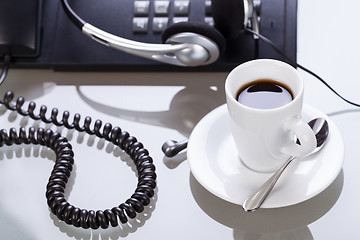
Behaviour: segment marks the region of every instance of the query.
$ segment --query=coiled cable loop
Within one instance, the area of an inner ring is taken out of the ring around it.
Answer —
[[[83,209],[71,205],[65,198],[65,188],[72,171],[74,162],[74,154],[71,145],[66,138],[59,133],[49,129],[29,127],[27,132],[24,127],[19,128],[19,134],[15,128],[10,128],[9,133],[4,129],[0,130],[0,147],[4,145],[23,144],[37,144],[45,146],[53,150],[56,156],[55,164],[51,173],[46,189],[46,193],[47,203],[52,213],[57,216],[59,220],[63,221],[68,224],[77,227],[97,229],[100,227],[106,230],[110,225],[114,227],[118,226],[119,222],[126,223],[128,218],[133,219],[140,213],[144,211],[144,207],[150,204],[151,199],[154,195],[156,186],[156,179],[155,166],[149,153],[137,139],[119,127],[112,127],[111,123],[107,123],[102,127],[102,120],[96,120],[92,129],[91,126],[92,119],[88,117],[85,118],[82,126],[80,114],[75,114],[72,122],[69,121],[70,113],[64,110],[61,120],[58,120],[59,111],[55,108],[52,109],[50,118],[46,118],[47,106],[41,106],[38,115],[35,114],[36,103],[30,102],[27,109],[23,108],[25,101],[24,97],[19,97],[14,104],[13,101],[14,96],[13,92],[8,91],[1,102],[8,109],[17,112],[23,116],[28,116],[35,120],[41,120],[46,123],[51,123],[57,126],[62,126],[102,138],[118,146],[127,153],[134,162],[137,170],[138,179],[138,183],[134,192],[129,199],[119,205],[109,209],[96,211]]]

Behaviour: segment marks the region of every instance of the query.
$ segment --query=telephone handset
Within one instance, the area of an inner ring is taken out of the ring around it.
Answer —
[[[37,57],[40,52],[41,17],[42,9],[42,0],[13,0],[11,1],[0,1],[0,56],[7,54],[11,55],[13,57]]]

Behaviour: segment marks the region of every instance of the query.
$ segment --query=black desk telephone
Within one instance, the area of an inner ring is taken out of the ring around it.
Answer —
[[[243,31],[238,37],[226,39],[226,47],[224,51],[216,62],[206,66],[192,67],[183,67],[173,66],[146,59],[110,48],[91,40],[79,31],[66,14],[60,0],[13,0],[0,2],[0,61],[7,52],[12,56],[12,67],[19,68],[51,68],[58,71],[77,70],[130,71],[228,71],[243,62],[257,58],[272,58],[284,60],[284,58],[260,41],[256,40],[253,35]],[[69,4],[74,12],[83,19],[97,27],[122,38],[149,43],[161,43],[162,34],[166,27],[179,22],[194,22],[214,26],[213,12],[211,8],[211,0],[103,0],[70,0]],[[259,21],[259,32],[268,38],[292,60],[296,60],[296,42],[297,0],[255,0],[250,2]],[[232,2],[248,4],[249,0],[241,1],[231,1]]]

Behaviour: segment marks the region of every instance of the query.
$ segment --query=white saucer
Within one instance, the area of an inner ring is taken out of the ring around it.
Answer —
[[[194,176],[201,185],[213,194],[223,199],[232,203],[241,205],[246,198],[260,187],[271,175],[271,173],[259,173],[251,170],[244,166],[237,156],[237,151],[234,143],[232,137],[229,124],[229,118],[226,105],[222,105],[211,112],[202,119],[193,130],[190,137],[187,149],[187,155],[191,170]],[[302,116],[302,119],[307,122],[314,118],[319,117],[326,118],[329,124],[329,138],[326,144],[321,151],[306,158],[296,159],[289,165],[262,206],[264,208],[272,208],[288,206],[310,199],[324,190],[335,180],[342,168],[344,157],[344,144],[340,133],[336,126],[327,116],[316,109],[304,104]]]

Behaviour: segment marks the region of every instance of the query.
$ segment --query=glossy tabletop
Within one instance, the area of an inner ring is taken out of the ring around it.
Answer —
[[[337,97],[315,78],[300,70],[305,82],[305,103],[327,115],[337,127],[343,139],[345,152],[343,168],[333,182],[321,193],[303,202],[286,207],[261,209],[253,213],[244,212],[240,206],[217,197],[204,188],[191,173],[185,151],[173,158],[166,158],[161,150],[162,144],[169,139],[182,140],[188,138],[198,121],[215,108],[225,103],[224,81],[228,73],[202,73],[68,72],[54,72],[50,70],[10,69],[7,79],[0,88],[1,97],[7,90],[13,90],[16,97],[23,96],[26,100],[25,106],[31,101],[35,101],[37,105],[46,104],[49,109],[56,107],[61,111],[68,110],[71,114],[80,113],[82,117],[89,116],[120,127],[134,136],[148,149],[156,167],[157,183],[155,194],[145,211],[127,223],[113,228],[95,230],[76,228],[57,219],[48,208],[45,195],[46,187],[55,159],[54,153],[47,148],[33,145],[6,146],[0,147],[0,239],[56,240],[65,239],[167,239],[178,240],[183,239],[262,240],[285,239],[298,240],[359,239],[358,227],[360,208],[359,168],[360,144],[358,140],[360,116],[360,108],[353,107]],[[320,75],[337,91],[354,102],[360,103],[360,83],[359,79],[360,53],[358,19],[357,14],[360,2],[353,0],[341,4],[337,1],[299,1],[298,42],[298,62]],[[82,208],[97,210],[111,208],[125,201],[135,189],[137,181],[134,165],[126,154],[116,147],[103,140],[60,127],[45,124],[6,110],[2,105],[0,109],[0,129],[39,126],[58,131],[69,139],[75,154],[75,164],[65,194],[71,203]]]

